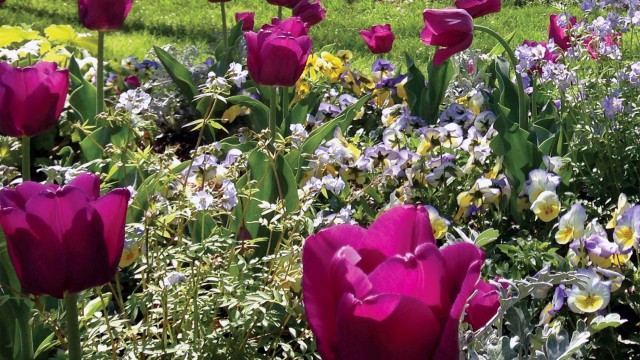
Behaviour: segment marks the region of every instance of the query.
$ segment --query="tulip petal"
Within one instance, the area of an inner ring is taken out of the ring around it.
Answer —
[[[419,245],[427,243],[435,243],[428,213],[424,207],[404,206],[398,206],[389,210],[380,216],[368,229],[365,242],[367,248],[377,250],[388,257],[396,255],[403,255],[407,253],[413,253]]]
[[[376,294],[389,293],[403,295],[417,299],[432,308],[438,316],[442,315],[440,320],[443,320],[451,304],[450,291],[445,270],[445,262],[438,249],[435,245],[428,243],[419,247],[420,252],[415,255],[397,256],[388,259],[380,265],[368,276]]]
[[[63,187],[56,191],[40,192],[29,198],[25,205],[26,212],[34,215],[42,219],[45,223],[50,225],[52,229],[59,239],[64,239],[64,235],[71,229],[73,221],[78,211],[83,208],[89,206],[89,200],[82,190],[74,187]]]
[[[353,253],[345,248],[353,248],[352,244],[358,247],[365,235],[365,230],[357,226],[344,224],[329,228],[309,237],[304,244],[303,254],[304,274],[302,280],[303,297],[308,321],[316,336],[319,351],[325,359],[331,359],[336,341],[336,308],[344,283],[337,284],[333,282],[340,273],[347,274],[351,273],[354,280],[351,282],[357,284],[358,275],[356,270],[348,265],[360,260]]]
[[[441,250],[441,254],[445,260],[447,277],[450,285],[452,304],[449,314],[449,318],[443,329],[441,340],[434,358],[451,359],[458,358],[459,354],[458,332],[461,315],[468,300],[475,290],[475,287],[480,277],[480,273],[484,260],[484,253],[476,245],[468,243],[459,243],[448,246]]]
[[[336,358],[343,359],[365,359],[370,360],[381,359],[404,359],[408,360],[429,359],[440,338],[440,325],[431,309],[419,300],[396,294],[383,294],[370,297],[363,301],[356,300],[352,294],[345,294],[341,299],[338,310],[338,343],[336,351]],[[448,359],[457,359],[456,356]]]
[[[107,250],[107,261],[112,277],[117,269],[117,265],[121,257],[124,245],[126,215],[130,193],[127,189],[118,188],[108,193],[94,202],[94,208],[98,213],[103,225],[104,242]]]
[[[97,175],[90,173],[81,173],[73,180],[67,186],[72,186],[78,188],[83,191],[90,201],[95,201],[100,195],[100,179]]]
[[[19,209],[15,208],[1,211],[0,224],[5,232],[9,256],[22,286],[26,291],[38,295],[48,294],[57,298],[63,297],[66,268],[66,256],[60,239],[43,220],[31,214],[27,214]]]
[[[261,80],[265,85],[280,86],[293,86],[297,80],[295,73],[294,69],[298,69],[303,52],[295,38],[291,37],[277,35],[270,37],[264,41],[260,52],[260,56],[263,61],[261,71]]]
[[[103,232],[103,225],[99,215],[94,209],[87,207],[79,210],[75,215],[71,223],[71,228],[64,236],[64,243],[67,259],[67,272],[65,288],[69,292],[74,293],[103,284],[109,281],[115,271],[111,271],[108,262],[108,253],[106,245],[102,236],[99,235]]]

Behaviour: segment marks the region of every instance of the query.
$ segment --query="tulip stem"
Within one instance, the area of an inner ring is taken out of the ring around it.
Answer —
[[[277,102],[278,98],[277,93],[277,88],[274,86],[270,86],[270,109],[269,126],[271,141],[273,147],[275,145],[276,133],[277,125],[276,127],[277,115]]]
[[[223,43],[223,47],[225,51],[225,56],[227,52],[227,45],[228,47],[227,40],[228,42],[227,35],[227,30],[226,17],[225,4],[224,2],[220,2],[220,4],[222,23]]]
[[[31,181],[31,175],[30,152],[30,137],[26,136],[21,138],[22,154],[22,177],[23,181]]]
[[[105,32],[101,31],[98,31],[98,42],[97,65],[97,70],[96,87],[97,91],[96,110],[96,116],[104,111],[104,52],[104,40]]]
[[[32,328],[27,318],[20,317],[16,322],[18,323],[20,333],[23,355],[27,359],[32,359],[34,354]]]
[[[282,6],[278,6],[278,19],[282,19],[283,13],[283,8]]]
[[[288,115],[290,102],[289,101],[289,88],[284,86],[279,88],[282,93],[282,106],[283,118],[283,122],[285,121]]]
[[[80,343],[79,324],[78,319],[77,298],[77,294],[65,292],[64,297],[64,305],[66,313],[67,331],[67,340],[69,347],[69,360],[77,360],[82,359],[82,353]]]
[[[524,84],[521,75],[516,69],[518,62],[514,52],[504,38],[503,38],[496,32],[490,28],[478,25],[474,25],[474,30],[478,30],[487,33],[496,39],[503,47],[507,53],[512,66],[516,75],[516,79],[518,88],[519,119],[519,125],[522,129],[527,130],[529,129],[529,125],[527,115],[528,112],[526,108],[525,101]]]

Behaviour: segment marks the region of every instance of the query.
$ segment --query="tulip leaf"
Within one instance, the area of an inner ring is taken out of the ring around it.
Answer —
[[[97,91],[94,85],[87,81],[83,76],[76,60],[72,57],[69,62],[69,70],[71,82],[71,93],[69,97],[69,102],[71,106],[80,117],[80,119],[90,125],[95,125]]]
[[[56,338],[56,334],[52,332],[43,340],[37,348],[34,354],[34,359],[40,357],[38,356],[47,352],[56,346],[60,344],[60,341]]]
[[[424,75],[418,68],[411,57],[407,55],[407,65],[408,69],[407,76],[407,81],[404,88],[407,93],[409,107],[413,116],[419,116],[419,110],[423,101],[423,94],[426,94],[426,80]]]
[[[196,87],[194,84],[191,72],[182,64],[166,51],[157,46],[153,46],[158,58],[178,88],[181,94],[190,102],[191,102],[198,92]]]
[[[233,62],[236,48],[240,41],[243,36],[242,25],[239,21],[234,26],[229,29],[226,41],[226,54],[225,51],[225,47],[224,40],[219,42],[215,50],[215,56],[217,63],[221,65],[216,69],[221,73],[225,72],[231,62]]]
[[[427,71],[428,75],[428,85],[424,102],[420,104],[420,117],[428,123],[431,124],[435,124],[439,112],[440,104],[443,102],[446,91],[455,71],[451,60],[448,59],[436,67],[432,62],[429,63]]]
[[[489,58],[492,58],[498,56],[504,52],[505,50],[504,45],[503,47],[501,43],[497,43],[488,54]],[[506,43],[510,43],[514,36],[516,32],[515,29],[514,31],[505,37]]]
[[[252,98],[248,96],[242,95],[230,96],[232,97],[227,98],[227,101],[232,104],[238,104],[246,106],[250,108],[251,110],[250,116],[252,128],[255,132],[259,132],[268,127],[269,112],[269,108],[261,102]]]

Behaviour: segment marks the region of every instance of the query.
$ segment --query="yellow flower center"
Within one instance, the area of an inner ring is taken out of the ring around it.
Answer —
[[[576,297],[576,301],[575,303],[577,308],[584,312],[589,313],[595,312],[595,311],[599,310],[602,305],[604,301],[602,297],[595,295],[591,294],[589,295],[580,295]]]

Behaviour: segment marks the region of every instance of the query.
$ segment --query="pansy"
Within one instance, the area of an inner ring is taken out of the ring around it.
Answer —
[[[554,192],[561,181],[561,178],[559,176],[540,169],[534,169],[529,174],[529,179],[526,183],[523,191],[527,194],[532,204],[543,191],[549,191]]]
[[[559,228],[555,236],[556,241],[560,244],[566,244],[570,241],[578,239],[582,237],[584,233],[584,226],[587,217],[585,209],[579,204],[574,204],[569,211],[564,214],[560,219]]]
[[[604,281],[596,274],[592,270],[586,269],[579,269],[577,274],[585,276],[583,280],[573,286],[568,295],[567,303],[572,312],[578,313],[593,313],[604,308],[609,304],[611,293],[611,281]]]
[[[554,294],[551,302],[545,306],[540,315],[540,324],[548,324],[551,320],[554,315],[564,306],[567,295],[567,291],[565,285],[561,285],[557,286],[554,292]]]
[[[611,220],[607,223],[606,228],[609,229],[615,228],[622,215],[625,211],[631,207],[631,205],[628,201],[627,196],[622,192],[619,196],[616,209],[612,212],[612,216]]]
[[[560,209],[560,204],[559,199],[556,193],[551,191],[543,191],[536,199],[531,205],[531,209],[538,218],[544,222],[548,222],[554,219],[558,216]]]
[[[435,207],[428,205],[423,206],[427,209],[433,232],[435,239],[442,239],[445,235],[447,233],[448,227],[451,223],[450,221],[442,217],[441,217],[439,213]]]
[[[640,205],[635,205],[625,211],[615,227],[613,235],[615,242],[620,246],[623,251],[632,248],[640,239]]]

